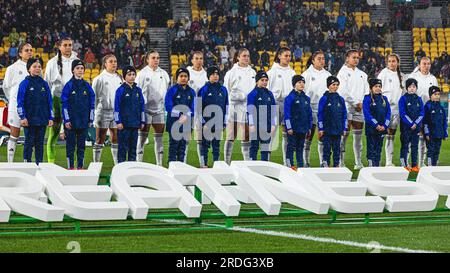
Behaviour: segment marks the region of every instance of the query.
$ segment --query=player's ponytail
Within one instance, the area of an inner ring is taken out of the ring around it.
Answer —
[[[399,55],[395,54],[396,53],[392,53],[388,55],[386,61],[387,62],[389,58],[396,58],[397,62],[397,66],[396,70],[397,74],[400,84],[400,88],[403,89],[402,77],[401,72],[400,63],[400,59]]]
[[[56,45],[57,45],[57,62],[58,70],[61,77],[63,74],[62,54],[61,49],[60,51],[60,46],[61,46],[63,41],[71,41],[71,38],[69,37],[64,37],[59,40]]]

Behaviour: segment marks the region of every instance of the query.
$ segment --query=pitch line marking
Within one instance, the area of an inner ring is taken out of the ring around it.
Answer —
[[[237,227],[227,228],[227,230],[263,235],[296,239],[324,243],[344,245],[354,247],[365,248],[371,250],[385,250],[398,252],[411,253],[438,253],[440,252],[429,250],[421,250],[398,247],[386,246],[381,244],[367,243],[362,243],[351,241],[334,239],[332,238],[319,237],[303,234],[289,233],[270,230],[264,230],[249,228]],[[164,219],[163,222],[172,223],[192,223],[187,221],[171,219]],[[203,225],[222,227],[226,226],[215,224],[202,223]]]

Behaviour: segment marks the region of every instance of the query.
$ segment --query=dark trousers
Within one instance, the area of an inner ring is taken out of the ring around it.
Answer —
[[[380,165],[382,148],[383,146],[384,134],[368,134],[370,135],[366,135],[366,148],[367,146],[366,155],[370,167],[379,167]]]
[[[75,147],[77,150],[77,168],[83,168],[85,148],[85,142],[87,138],[88,128],[84,129],[70,129],[72,130],[65,129],[66,141],[66,155],[68,163],[68,168],[74,169],[74,159]]]
[[[408,162],[408,157],[409,147],[411,147],[411,166],[413,167],[417,166],[418,154],[418,148],[419,136],[417,132],[409,131],[402,131],[400,137],[401,142],[400,159],[401,163],[403,167],[406,167]]]
[[[294,166],[295,166],[294,161],[294,152],[296,153],[297,167],[303,167],[303,153],[305,141],[306,134],[299,134],[294,132],[292,136],[288,134],[288,142],[286,154],[287,160],[289,160],[288,165],[289,167]]]
[[[331,166],[330,158],[331,156],[331,151],[333,154],[333,165],[334,167],[338,167],[340,163],[340,152],[341,136],[339,135],[326,135],[326,134],[322,137],[323,147],[323,161],[326,166],[327,167]]]
[[[218,161],[220,157],[220,139],[216,139],[210,140],[203,139],[202,142],[201,150],[201,154],[203,159],[203,162],[202,162],[204,166],[207,166],[208,162],[208,152],[210,148],[211,147],[212,147],[213,161]]]
[[[427,150],[428,164],[430,166],[437,166],[439,158],[442,141],[442,139],[438,138],[430,138],[430,140],[426,142],[427,146]]]
[[[25,139],[23,155],[25,162],[32,162],[33,147],[35,152],[35,157],[36,165],[43,161],[43,157],[44,139],[46,130],[46,126],[29,126],[24,128]]]
[[[250,141],[250,149],[249,151],[251,160],[256,161],[258,152],[261,146],[261,150],[260,152],[261,156],[261,161],[269,161],[270,149],[270,144],[271,140],[270,138],[267,140],[261,140],[259,139]]]
[[[138,135],[138,128],[128,128],[130,127],[119,130],[118,131],[118,163],[124,162],[127,161],[136,161],[136,151]]]

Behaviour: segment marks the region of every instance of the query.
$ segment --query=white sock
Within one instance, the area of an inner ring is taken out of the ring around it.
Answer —
[[[362,166],[362,163],[361,158],[363,145],[362,142],[362,130],[353,130],[353,145],[355,160],[355,165],[360,166]]]
[[[183,162],[186,163],[187,163],[188,153],[189,142],[187,139],[186,142],[185,153]]]
[[[310,164],[310,150],[312,142],[313,141],[307,140],[305,142],[303,157],[304,159],[304,164],[305,166],[309,166]]]
[[[248,141],[241,141],[241,149],[243,156],[244,161],[249,161],[250,159],[250,142]]]
[[[385,148],[386,160],[386,166],[392,166],[393,164],[394,143],[394,136],[392,135],[387,135],[386,138]]]
[[[111,144],[111,152],[114,164],[115,165],[119,164],[118,163],[118,144]]]
[[[283,163],[286,167],[287,164],[286,159],[287,148],[288,144],[288,139],[287,132],[282,132],[282,149]]]
[[[156,162],[158,166],[162,166],[163,162],[164,149],[163,142],[163,134],[161,133],[154,133],[155,150],[155,154]]]
[[[7,159],[8,163],[10,163],[14,162],[14,157],[16,149],[16,147],[18,139],[12,136],[11,135],[8,141],[7,148]]]
[[[341,149],[340,160],[340,167],[345,167],[345,151],[346,143],[348,138],[348,134],[341,137],[341,144],[340,151]]]
[[[229,164],[231,163],[231,158],[234,144],[234,140],[226,140],[224,146],[224,158],[226,163]]]
[[[418,143],[419,148],[418,159],[418,163],[419,167],[423,167],[425,164],[424,162],[425,158],[426,148],[426,144],[423,136],[420,136],[419,139],[419,145]]]
[[[137,156],[136,158],[137,162],[143,162],[144,152],[144,147],[146,142],[148,138],[148,132],[140,131],[138,133],[137,148],[136,153],[137,151]]]
[[[99,144],[95,143],[93,149],[93,161],[96,162],[101,162],[101,158],[102,150],[104,146],[104,144]]]
[[[321,166],[323,162],[323,143],[322,141],[318,141],[318,153],[320,165]]]
[[[200,167],[204,167],[207,165],[207,161],[205,165],[204,159],[202,155],[202,141],[197,141],[197,153],[199,161],[199,162]]]

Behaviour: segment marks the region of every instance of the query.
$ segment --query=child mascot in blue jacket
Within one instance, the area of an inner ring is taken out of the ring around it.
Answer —
[[[145,111],[145,106],[144,99],[141,88],[139,88],[135,82],[136,74],[135,68],[131,66],[128,66],[123,69],[123,74],[124,82],[117,90],[115,96],[114,116],[118,131],[118,163],[126,161],[136,161],[137,151],[136,153],[138,136],[138,130],[143,128],[146,122]]]
[[[24,128],[25,138],[23,157],[25,162],[32,162],[33,147],[35,151],[35,162],[38,164],[43,161],[43,155],[44,139],[47,125],[49,127],[53,126],[53,120],[54,118],[51,92],[47,82],[40,76],[42,71],[42,64],[38,58],[30,58],[27,63],[27,69],[30,75],[28,76],[20,83],[17,98],[17,109],[21,124]]]
[[[310,98],[304,93],[305,79],[302,75],[295,75],[292,79],[292,84],[294,88],[285,99],[284,104],[284,124],[285,124],[288,136],[288,142],[286,158],[287,166],[294,169],[303,167],[303,153],[306,136],[307,137],[311,134],[312,122],[313,121],[312,114],[312,109],[310,103]],[[296,153],[297,167],[295,166],[293,156],[294,152]]]
[[[212,145],[213,161],[218,161],[220,157],[220,143],[222,136],[223,129],[226,127],[228,108],[228,93],[226,88],[219,83],[220,75],[219,69],[215,66],[207,68],[207,76],[209,81],[198,91],[198,102],[201,104],[199,108],[200,112],[202,127],[202,138],[200,167],[205,168],[208,164],[208,150]]]
[[[185,159],[185,154],[186,146],[190,137],[192,129],[192,121],[195,111],[194,106],[196,95],[195,91],[188,85],[190,75],[188,70],[185,68],[179,68],[176,72],[177,83],[168,90],[165,97],[165,108],[167,113],[166,128],[169,134],[169,162],[175,161],[179,161],[183,162]]]
[[[382,95],[382,80],[374,78],[369,80],[370,94],[366,95],[363,100],[363,111],[366,123],[365,130],[367,146],[366,156],[368,161],[369,167],[379,167],[380,165],[383,141],[390,123],[391,113],[390,105],[387,97]]]
[[[327,167],[331,166],[330,162],[331,150],[333,154],[333,166],[338,168],[340,161],[340,152],[341,136],[348,133],[348,128],[347,113],[344,98],[337,93],[340,83],[338,78],[334,76],[329,76],[327,79],[327,86],[329,90],[325,92],[319,102],[318,115],[318,119],[319,137],[324,145],[323,162],[321,167]]]
[[[277,113],[278,113],[275,100],[272,92],[267,88],[268,84],[268,74],[262,70],[257,72],[255,77],[256,83],[256,87],[247,95],[247,110],[248,116],[250,137],[251,141],[250,152],[250,156],[251,160],[257,160],[258,151],[261,147],[261,161],[269,161],[270,153],[270,145],[271,139],[274,135],[277,122]]]
[[[440,98],[441,90],[436,86],[431,86],[429,89],[430,100],[425,104],[424,109],[425,114],[424,121],[424,131],[426,139],[427,146],[427,150],[428,166],[437,166],[440,152],[441,148],[442,140],[446,140],[448,137],[448,123],[444,108],[440,103]]]
[[[75,148],[77,148],[77,169],[83,169],[84,163],[85,146],[88,130],[92,126],[94,118],[95,102],[95,94],[91,86],[83,78],[85,67],[83,62],[77,59],[72,62],[72,72],[73,76],[71,80],[67,82],[62,91],[61,99],[64,123],[64,130],[66,141],[66,155],[69,169],[74,169],[74,156]]]
[[[419,172],[418,159],[418,148],[419,136],[424,116],[424,106],[421,98],[416,94],[418,85],[417,80],[411,78],[406,81],[407,94],[406,92],[399,100],[399,112],[401,120],[400,127],[401,131],[400,138],[401,142],[400,159],[401,165],[409,171],[415,172]],[[411,150],[411,167],[408,166],[408,155],[409,147]]]

